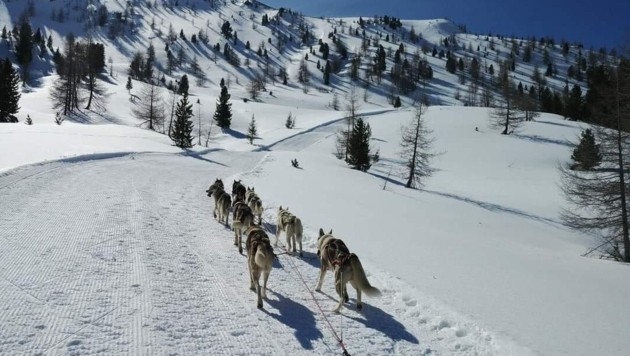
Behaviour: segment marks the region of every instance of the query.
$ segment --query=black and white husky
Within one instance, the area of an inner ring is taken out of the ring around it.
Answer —
[[[338,306],[333,310],[338,313],[345,302],[349,301],[346,285],[349,282],[355,289],[357,293],[357,310],[362,310],[362,302],[361,300],[362,292],[369,296],[380,296],[381,292],[369,283],[359,259],[354,253],[350,253],[347,247],[343,241],[334,237],[331,230],[327,235],[320,227],[318,241],[318,249],[317,253],[321,261],[319,280],[315,290],[320,292],[326,271],[330,269],[334,271],[335,283],[335,289],[340,298]]]
[[[239,253],[243,254],[242,253],[242,239],[243,231],[249,227],[254,224],[254,216],[250,208],[247,204],[242,201],[235,201],[232,206],[233,217],[232,228],[234,232],[235,236],[234,243],[238,247]]]
[[[276,236],[275,245],[277,245],[279,236],[281,232],[285,232],[287,240],[287,244],[286,248],[288,252],[296,252],[296,245],[299,244],[299,255],[303,257],[302,248],[302,240],[303,228],[301,220],[297,217],[289,212],[288,207],[284,209],[280,206],[277,213]]]
[[[272,268],[274,256],[273,249],[269,239],[263,229],[257,226],[251,226],[244,232],[247,236],[246,245],[250,278],[250,289],[257,292],[257,307],[262,309],[263,305],[262,298],[266,298],[266,291],[268,278]],[[263,286],[260,285],[260,281],[261,274],[263,277]]]

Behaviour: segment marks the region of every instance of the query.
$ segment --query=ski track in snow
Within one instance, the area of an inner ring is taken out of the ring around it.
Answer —
[[[262,153],[215,152],[212,158],[221,164],[212,164],[189,157],[174,155],[134,155],[105,160],[33,166],[0,176],[0,186],[5,213],[0,218],[0,354],[227,354],[232,355],[337,354],[341,351],[317,306],[291,266],[291,258],[311,289],[316,283],[319,263],[314,253],[313,241],[306,241],[305,259],[281,254],[276,262],[268,283],[268,296],[261,311],[255,308],[255,294],[250,291],[245,256],[239,255],[233,243],[233,233],[212,218],[213,201],[205,195],[206,186],[217,177],[257,174],[268,157]],[[493,338],[473,324],[451,319],[434,306],[415,297],[418,292],[368,265],[369,278],[385,293],[381,299],[366,298],[362,314],[354,311],[354,290],[349,288],[351,300],[341,315],[330,312],[336,303],[331,272],[327,274],[323,292],[314,294],[337,332],[341,334],[351,354],[401,354],[410,355],[457,354],[486,355],[499,353]],[[272,222],[274,217],[269,208],[264,218]]]

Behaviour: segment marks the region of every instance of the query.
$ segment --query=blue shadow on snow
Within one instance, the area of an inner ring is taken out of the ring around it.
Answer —
[[[313,312],[305,306],[281,295],[269,290],[267,291],[279,299],[267,299],[266,302],[272,307],[278,310],[279,314],[272,313],[264,309],[262,310],[268,315],[289,327],[295,330],[294,335],[302,347],[308,350],[313,350],[312,341],[323,338],[323,335],[317,327],[316,320]]]

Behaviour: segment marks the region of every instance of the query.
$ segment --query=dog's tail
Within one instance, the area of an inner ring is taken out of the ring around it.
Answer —
[[[303,228],[301,221],[298,217],[295,217],[294,226],[296,237],[297,240],[300,241],[302,240]]]
[[[354,278],[356,278],[357,283],[359,287],[366,295],[370,296],[374,296],[376,297],[381,295],[381,292],[370,284],[367,278],[364,270],[358,256],[353,254],[350,258],[350,262],[353,270],[354,270]]]

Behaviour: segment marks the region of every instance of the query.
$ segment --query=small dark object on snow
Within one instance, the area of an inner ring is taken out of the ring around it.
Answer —
[[[293,167],[298,168],[299,168],[299,161],[298,163],[297,159],[293,159],[292,161],[291,159],[291,163]]]

